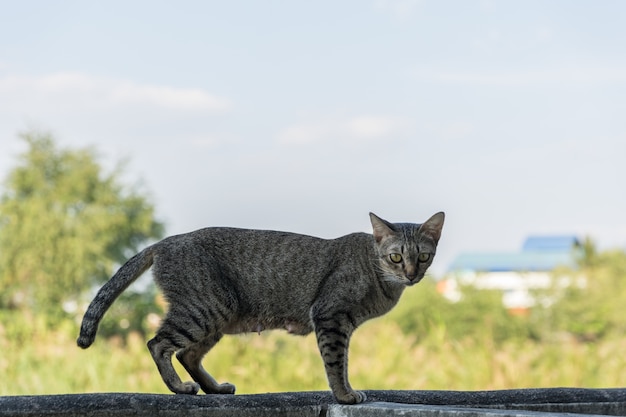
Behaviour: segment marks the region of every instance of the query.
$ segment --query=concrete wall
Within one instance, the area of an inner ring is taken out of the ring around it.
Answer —
[[[108,417],[131,416],[262,416],[360,417],[379,416],[462,417],[484,416],[489,417],[529,417],[567,413],[626,416],[626,389],[577,389],[555,388],[545,389],[464,392],[458,391],[367,391],[368,402],[355,406],[344,406],[336,404],[329,392],[308,392],[226,396],[222,395],[207,395],[189,396],[119,393],[0,397],[0,416],[73,416]]]

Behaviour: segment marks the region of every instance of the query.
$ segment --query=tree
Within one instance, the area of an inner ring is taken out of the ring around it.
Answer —
[[[578,269],[568,272],[573,279],[572,285],[565,288],[555,304],[551,307],[554,325],[560,331],[564,331],[582,340],[596,340],[606,336],[623,334],[626,329],[626,318],[623,313],[623,307],[626,300],[626,252],[618,249],[598,251],[595,244],[590,239],[586,239],[583,248],[583,252],[578,262]]]
[[[75,299],[81,293],[110,276],[115,265],[123,262],[146,241],[162,237],[164,226],[154,218],[154,206],[137,186],[123,186],[120,179],[123,170],[120,165],[107,174],[100,165],[93,149],[60,149],[50,134],[29,131],[21,136],[28,146],[28,150],[20,156],[19,164],[8,174],[0,201],[0,308],[20,308],[49,313],[59,313],[63,302]]]
[[[491,342],[499,343],[509,340],[519,340],[528,336],[529,331],[524,318],[512,316],[502,304],[502,295],[500,291],[477,289],[471,286],[464,286],[460,288],[462,296],[458,302],[448,301],[437,289],[437,284],[431,280],[423,280],[416,288],[405,291],[397,307],[389,313],[394,322],[398,323],[404,333],[414,335],[420,340],[424,340],[430,335],[435,335],[438,339],[443,337],[456,341],[461,341],[465,339],[484,340],[486,336]]]

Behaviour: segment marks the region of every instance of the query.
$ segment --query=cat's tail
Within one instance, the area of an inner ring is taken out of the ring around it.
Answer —
[[[77,340],[77,345],[85,350],[94,342],[99,323],[107,310],[121,293],[134,281],[148,269],[152,265],[154,256],[154,245],[145,249],[128,260],[115,274],[109,281],[104,284],[90,304],[83,318],[79,336]]]

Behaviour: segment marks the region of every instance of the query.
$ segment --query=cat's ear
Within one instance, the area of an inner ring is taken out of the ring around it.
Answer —
[[[373,234],[376,242],[380,242],[385,239],[392,236],[395,232],[394,226],[390,223],[370,212],[370,218],[373,229]]]
[[[426,234],[430,236],[437,242],[439,241],[441,234],[445,218],[444,212],[438,212],[432,216],[425,222],[420,226],[420,232]]]

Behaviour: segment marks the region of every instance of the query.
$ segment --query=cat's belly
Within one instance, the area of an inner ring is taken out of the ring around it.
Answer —
[[[224,328],[223,333],[226,334],[238,334],[252,332],[261,334],[260,333],[265,330],[272,330],[276,329],[285,330],[290,334],[299,335],[307,335],[313,331],[313,326],[309,323],[303,323],[296,320],[280,318],[282,319],[261,320],[253,319],[245,320],[241,320],[231,323]]]

